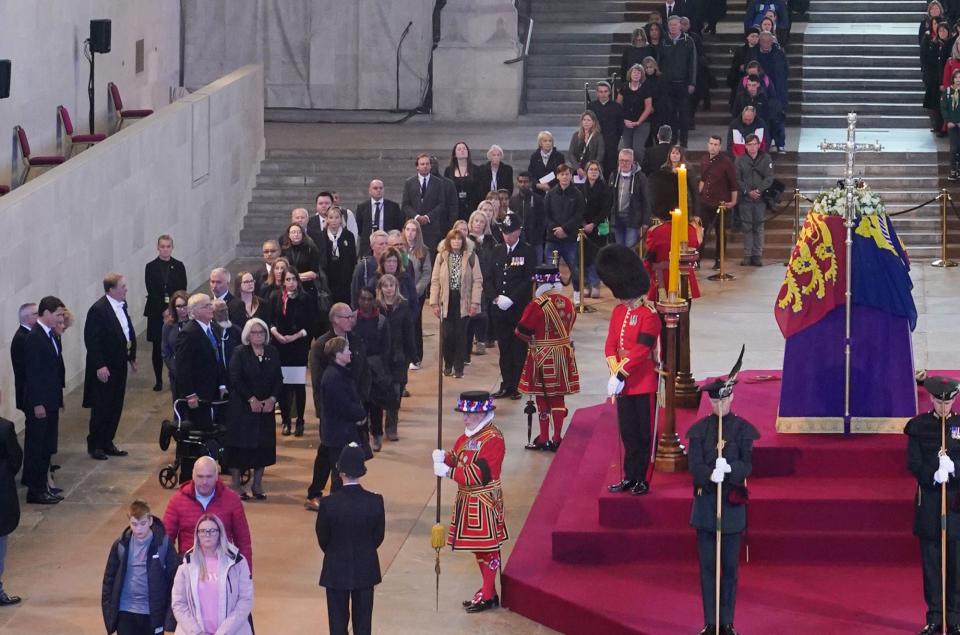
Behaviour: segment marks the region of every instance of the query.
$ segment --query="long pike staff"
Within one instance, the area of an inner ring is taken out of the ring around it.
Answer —
[[[435,523],[431,530],[431,545],[435,552],[435,610],[439,612],[439,581],[441,572],[440,563],[440,552],[445,543],[444,536],[444,527],[441,523],[441,490],[442,478],[438,476],[436,480],[436,502]],[[442,299],[439,304],[440,310],[440,316],[438,330],[438,379],[437,402],[437,448],[443,448],[442,430],[443,412],[443,312]]]
[[[947,566],[946,562],[947,554],[947,478],[941,484],[940,508],[941,568],[941,593],[942,631],[944,635],[947,633],[947,607],[946,600]],[[946,448],[945,433],[946,427],[946,415],[940,414],[941,432],[941,446],[937,457],[942,457],[947,455]]]

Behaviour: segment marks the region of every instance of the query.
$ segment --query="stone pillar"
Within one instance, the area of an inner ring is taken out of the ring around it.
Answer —
[[[517,12],[511,0],[449,0],[441,13],[441,39],[433,57],[433,113],[436,120],[477,121],[499,121],[514,119],[518,116],[522,77],[522,62],[505,66],[504,61],[516,58],[521,50],[517,34]]]

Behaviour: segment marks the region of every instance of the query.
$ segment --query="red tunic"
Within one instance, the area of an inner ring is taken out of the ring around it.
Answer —
[[[509,538],[505,524],[500,476],[505,450],[505,443],[501,431],[492,422],[472,437],[461,435],[455,443],[452,453],[446,453],[446,464],[453,468],[451,478],[459,485],[447,542],[455,550],[464,550],[477,552],[496,551]]]
[[[519,391],[526,394],[549,396],[573,394],[579,392],[579,376],[570,336],[576,317],[575,305],[572,300],[555,289],[533,299],[525,308],[515,332],[517,336],[530,344],[518,386]]]
[[[666,222],[649,229],[646,234],[646,251],[645,266],[650,276],[651,284],[648,297],[652,300],[657,301],[659,288],[666,288],[668,271],[671,227],[670,223]],[[694,267],[687,267],[691,298],[700,298],[700,291]],[[698,249],[700,245],[697,235],[697,227],[691,223],[688,227],[688,246],[693,249]]]
[[[635,308],[629,308],[621,303],[614,308],[611,315],[605,346],[605,353],[611,374],[616,374],[626,383],[621,394],[630,395],[655,393],[658,385],[655,358],[655,346],[661,330],[661,322],[656,310],[647,300]]]

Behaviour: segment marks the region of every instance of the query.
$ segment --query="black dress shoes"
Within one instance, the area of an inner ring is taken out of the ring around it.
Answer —
[[[103,452],[108,456],[119,457],[127,456],[128,452],[124,450],[118,448],[114,445],[112,445]]]
[[[95,449],[88,452],[89,456],[93,459],[101,461],[107,460],[108,458],[106,454],[103,450],[99,449]]]
[[[715,625],[709,624],[704,626],[704,628],[697,635],[717,635],[717,631]]]
[[[512,400],[519,400],[523,397],[522,396],[519,392],[515,391],[514,391],[508,396]]]
[[[9,595],[5,592],[0,592],[0,606],[5,606],[14,605],[19,603],[23,600],[18,596],[13,596]]]
[[[160,392],[164,389],[163,388],[162,382],[156,382],[152,389],[155,392]]]
[[[720,628],[720,635],[738,635],[738,632],[734,628],[732,624],[723,624]]]
[[[282,423],[282,427],[281,432],[282,436],[290,436],[291,434],[291,424],[288,422],[284,422],[286,423]]]
[[[47,492],[44,492],[38,495],[27,495],[26,502],[30,504],[51,505],[59,503],[62,499],[51,495]]]
[[[607,487],[608,491],[612,493],[616,493],[620,492],[631,491],[637,485],[637,481],[628,479],[624,479],[618,483],[612,484]]]
[[[917,635],[934,635],[942,633],[942,626],[939,624],[927,623],[923,628]]]
[[[62,493],[64,489],[56,487],[48,487],[48,493],[56,497],[63,499]]]
[[[541,441],[538,436],[531,442],[525,445],[525,449],[530,450],[543,451],[548,450],[549,441]]]
[[[562,440],[555,441],[551,440],[546,443],[546,450],[554,453],[558,451],[560,444]]]
[[[475,594],[472,599],[462,601],[463,608],[466,608],[477,602],[482,601],[482,590],[478,590]]]
[[[505,388],[502,388],[491,395],[491,397],[495,399],[501,399],[506,397],[510,397],[512,394],[514,392]]]
[[[304,421],[299,421],[295,423],[294,437],[302,437],[304,434]]]
[[[646,495],[649,491],[649,485],[644,481],[641,480],[636,482],[636,483],[630,490],[633,495]]]
[[[499,606],[499,597],[495,595],[488,600],[481,600],[477,602],[470,602],[472,603],[468,606],[464,608],[467,613],[477,613],[486,611]]]

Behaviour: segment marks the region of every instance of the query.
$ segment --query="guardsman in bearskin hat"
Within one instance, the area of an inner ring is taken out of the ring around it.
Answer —
[[[540,426],[539,436],[525,447],[532,450],[556,451],[561,441],[561,432],[567,411],[563,396],[579,392],[579,378],[573,346],[570,335],[576,318],[576,309],[573,301],[561,292],[562,286],[558,267],[553,264],[538,265],[534,278],[536,285],[535,298],[526,306],[516,329],[516,335],[529,345],[519,384],[519,392],[535,396]],[[553,437],[548,436],[551,419],[553,423]]]
[[[616,398],[618,425],[624,447],[623,480],[607,487],[610,492],[629,492],[639,496],[649,492],[652,440],[651,423],[656,402],[658,379],[656,368],[656,351],[661,329],[661,321],[653,304],[645,297],[649,289],[649,278],[638,255],[631,249],[621,244],[612,244],[604,247],[597,253],[596,266],[597,274],[619,302],[612,312],[605,344],[605,353],[610,373],[607,389],[610,396]]]
[[[915,504],[914,535],[920,538],[924,597],[927,607],[925,625],[919,634],[930,635],[943,632],[943,622],[945,614],[949,633],[960,633],[960,552],[960,483],[957,478],[955,465],[960,459],[960,418],[952,412],[952,407],[960,389],[960,383],[952,378],[931,376],[922,383],[932,397],[933,410],[910,419],[903,430],[908,436],[908,467],[918,480]],[[942,487],[946,485],[946,607],[943,602],[941,558],[941,543]]]
[[[699,635],[738,635],[733,626],[737,575],[741,536],[746,527],[746,511],[747,493],[745,480],[752,470],[752,443],[761,436],[752,424],[731,412],[733,389],[743,359],[743,348],[738,360],[726,379],[720,379],[700,387],[710,398],[712,414],[694,423],[687,432],[689,470],[693,478],[694,494],[690,525],[696,529],[705,626]],[[716,590],[718,514],[717,510],[717,487],[720,487],[720,589],[718,610]],[[719,431],[722,425],[722,441],[718,444]],[[719,613],[719,631],[717,625],[717,613]]]
[[[505,523],[500,476],[505,450],[505,442],[501,432],[493,423],[495,405],[488,391],[470,391],[461,393],[455,411],[463,413],[464,432],[456,441],[451,452],[435,449],[432,454],[435,476],[452,478],[459,486],[446,543],[454,550],[473,551],[482,575],[482,586],[471,599],[462,603],[468,613],[482,612],[500,605],[494,582],[500,566],[500,546],[509,539]]]

